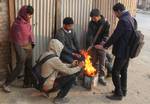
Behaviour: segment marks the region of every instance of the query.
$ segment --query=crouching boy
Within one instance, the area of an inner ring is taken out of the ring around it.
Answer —
[[[41,76],[45,79],[46,79],[43,85],[43,90],[46,92],[51,92],[60,90],[59,91],[57,95],[54,99],[54,103],[58,103],[57,102],[61,103],[68,102],[68,98],[67,100],[65,97],[68,93],[71,88],[72,85],[74,81],[76,76],[80,71],[84,64],[83,62],[80,62],[78,66],[74,66],[73,68],[72,64],[66,64],[62,63],[62,62],[59,57],[64,47],[62,43],[58,40],[56,39],[52,39],[49,44],[48,51],[41,56],[40,60],[41,60],[45,57],[51,54],[53,54],[57,56],[49,59],[42,65],[41,70]],[[59,73],[63,73],[61,74],[59,76]]]

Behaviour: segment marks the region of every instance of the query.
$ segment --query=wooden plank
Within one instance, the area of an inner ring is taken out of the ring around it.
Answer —
[[[10,28],[15,18],[15,0],[8,0],[8,12],[9,18]]]
[[[55,33],[57,30],[58,29],[61,27],[61,0],[56,0],[56,7],[55,5],[56,9],[56,14],[55,19],[56,17],[55,26]]]
[[[10,29],[12,24],[15,18],[15,0],[8,0],[8,9],[9,23],[9,31]],[[16,62],[16,56],[14,48],[12,43],[10,43],[11,51],[11,61],[10,66],[10,70],[11,72],[14,67]],[[10,35],[10,32],[9,33]]]

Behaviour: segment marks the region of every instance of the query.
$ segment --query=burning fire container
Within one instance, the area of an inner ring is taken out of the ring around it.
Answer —
[[[84,75],[83,82],[83,86],[88,89],[91,90],[92,86],[93,85],[91,84],[96,85],[97,82],[95,78],[97,78],[97,71],[93,66],[91,61],[91,57],[87,51],[81,51],[81,54],[84,56],[85,60]]]

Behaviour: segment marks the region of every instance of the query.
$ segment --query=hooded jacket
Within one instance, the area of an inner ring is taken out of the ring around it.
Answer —
[[[26,20],[27,16],[27,6],[24,6],[19,10],[18,15],[14,22],[12,26],[11,31],[10,37],[12,42],[17,44],[21,46],[24,46],[29,45],[29,44],[34,42],[33,36],[32,29],[30,22],[31,21]]]
[[[42,65],[42,69],[41,74],[43,78],[47,78],[47,79],[44,84],[44,86],[45,86],[49,89],[53,88],[53,85],[56,78],[57,78],[58,72],[61,72],[66,74],[69,75],[79,72],[81,69],[81,68],[77,66],[78,67],[72,67],[72,69],[70,64],[66,64],[62,63],[62,62],[59,58],[62,51],[64,47],[64,46],[60,41],[56,39],[52,39],[49,44],[48,51],[42,55],[40,60],[41,60],[48,55],[53,54],[57,55],[59,57],[54,57],[48,60]]]

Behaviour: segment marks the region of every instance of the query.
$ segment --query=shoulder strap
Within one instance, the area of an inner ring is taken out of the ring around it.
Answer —
[[[134,32],[136,31],[135,24],[135,22],[137,26],[137,23],[134,17],[131,18],[132,20],[129,19],[129,21],[131,25]]]
[[[107,21],[103,22],[101,26],[99,28],[95,36],[91,45],[91,46],[95,46],[94,45],[98,37],[101,33],[105,23],[107,23],[105,22]]]
[[[36,59],[36,63],[38,63],[40,60],[42,56],[42,54],[41,54],[38,59],[37,61]]]
[[[39,62],[39,59],[37,63],[39,64],[37,65],[42,65],[44,63],[49,59],[54,58],[52,57],[57,57],[57,55],[53,54],[51,54],[45,57],[41,60]],[[41,57],[41,56],[40,55],[40,57]]]
[[[128,20],[132,27],[133,31],[133,33],[136,33],[137,26],[134,26],[137,25],[137,21],[136,21],[134,17],[130,18],[132,19],[128,19]],[[132,44],[132,39],[134,35],[130,35],[129,40],[129,44],[128,42],[129,46]],[[135,23],[136,23],[136,24],[135,24]]]

